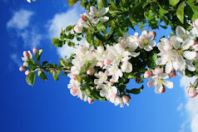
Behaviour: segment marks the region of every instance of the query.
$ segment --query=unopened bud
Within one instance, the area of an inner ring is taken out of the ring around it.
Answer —
[[[148,78],[152,76],[152,71],[146,71],[144,74],[144,78]]]
[[[88,98],[88,103],[91,104],[92,104],[94,100],[90,98]]]
[[[30,59],[30,55],[28,51],[24,51],[23,54],[24,57],[28,59],[29,57]]]
[[[174,70],[170,72],[169,75],[170,78],[176,77],[176,71]]]
[[[87,70],[87,74],[89,75],[93,75],[95,72],[94,68],[91,68]]]
[[[122,97],[123,103],[128,105],[129,103],[130,97],[126,95],[125,95]]]
[[[20,66],[19,69],[20,73],[21,72],[25,71],[25,67],[24,66]]]
[[[25,73],[26,76],[29,75],[30,71],[28,70],[26,70]]]
[[[33,48],[32,50],[34,55],[35,54],[39,51],[38,50],[37,48]]]
[[[188,89],[187,93],[188,91],[188,96],[192,98],[196,97],[198,94],[195,87],[194,86],[189,86]]]

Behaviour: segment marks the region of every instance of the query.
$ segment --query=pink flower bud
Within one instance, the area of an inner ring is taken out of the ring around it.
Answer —
[[[88,103],[91,104],[92,104],[94,100],[90,98],[88,98]]]
[[[189,86],[188,90],[187,93],[188,91],[188,96],[192,98],[196,97],[198,94],[195,87],[191,86]]]
[[[25,73],[26,76],[29,75],[30,71],[28,70],[26,70]]]
[[[35,54],[38,52],[38,49],[34,48],[32,50],[34,55]]]
[[[153,70],[153,74],[157,75],[163,73],[163,69],[158,67],[157,67]]]
[[[72,79],[77,80],[77,75],[76,74],[72,74],[71,77]]]
[[[105,59],[104,61],[104,65],[111,65],[112,64],[112,60],[108,59]]]
[[[30,55],[28,51],[24,51],[23,54],[24,57],[28,59],[29,57],[30,59]]]
[[[96,71],[92,68],[91,68],[87,70],[87,74],[89,75],[93,75],[95,72]]]
[[[152,71],[146,71],[144,74],[144,78],[148,78],[152,76]]]
[[[77,87],[73,87],[70,89],[70,93],[74,96],[77,96],[78,94],[78,88]]]
[[[170,78],[176,77],[176,71],[174,70],[170,72],[169,75]]]
[[[84,21],[87,21],[87,16],[83,15],[81,15],[81,19]]]
[[[19,69],[20,73],[21,72],[25,71],[25,67],[24,66],[20,66]]]
[[[166,89],[164,85],[158,89],[157,90],[158,93],[165,93]]]
[[[128,105],[130,98],[131,97],[125,95],[122,97],[123,103]]]

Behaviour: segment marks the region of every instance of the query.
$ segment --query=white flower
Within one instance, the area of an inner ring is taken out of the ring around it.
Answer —
[[[179,71],[182,73],[184,73],[186,68],[187,69],[194,72],[195,68],[193,68],[192,61],[196,59],[197,55],[196,51],[191,50],[194,43],[194,41],[190,39],[191,40],[187,39],[186,40],[188,32],[183,29],[184,28],[178,27],[176,30],[176,34],[179,36],[172,36],[169,40],[164,38],[162,39],[161,40],[158,46],[158,48],[160,51],[160,53],[158,54],[160,58],[158,58],[157,63],[159,65],[165,65],[166,73],[170,73],[173,70]]]
[[[104,15],[109,11],[109,7],[105,8],[100,9],[102,10],[97,10],[96,7],[92,6],[90,7],[90,11],[87,15],[90,22],[95,25],[99,22],[102,22],[103,23],[109,20],[109,17],[105,16]]]
[[[107,70],[109,76],[112,76],[111,80],[109,81],[114,82],[118,82],[118,79],[123,76],[123,74],[122,70],[117,67],[119,66],[114,65],[109,68]]]
[[[153,32],[143,31],[140,37],[139,38],[139,47],[142,48],[147,51],[151,51],[156,44],[156,42],[154,40],[155,36],[155,32]]]
[[[160,93],[164,92],[165,88],[166,87],[171,89],[172,87],[173,89],[173,84],[172,82],[167,80],[169,78],[168,75],[169,74],[163,73],[163,69],[159,68],[155,68],[154,72],[153,70],[153,75],[149,81],[148,83],[152,84],[151,86],[153,85],[155,87],[155,91],[156,93]]]
[[[108,75],[106,75],[108,74],[103,72],[99,71],[101,72],[95,74],[95,78],[96,77],[99,79],[95,79],[94,82],[96,84],[102,84],[107,82]]]

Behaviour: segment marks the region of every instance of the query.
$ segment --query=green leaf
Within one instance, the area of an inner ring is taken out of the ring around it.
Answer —
[[[71,31],[74,27],[75,26],[71,25],[66,27],[66,31]]]
[[[43,71],[39,70],[38,73],[38,77],[43,80],[47,80],[47,76],[46,75]]]
[[[68,0],[68,4],[71,6],[72,6],[79,0]]]
[[[52,70],[50,71],[52,75],[54,80],[58,80],[59,78],[58,77],[60,73],[60,70]]]
[[[169,0],[169,4],[172,6],[176,6],[179,2],[179,0]]]
[[[139,88],[134,88],[129,90],[128,88],[126,91],[128,93],[137,94],[141,93],[144,87],[143,85]]]
[[[40,61],[40,58],[42,54],[43,50],[41,48],[35,55],[36,60],[39,61]]]
[[[36,77],[36,74],[34,72],[30,72],[26,77],[26,80],[27,84],[32,86],[33,85],[34,85]]]
[[[189,1],[187,1],[188,6],[189,5],[193,12],[192,15],[192,21],[196,20],[197,18],[198,20],[198,6],[196,6],[193,2]]]
[[[176,14],[178,18],[183,25],[184,21],[184,2],[180,3],[176,11]]]
[[[57,38],[53,38],[52,41],[53,45],[57,47],[62,47],[62,42]]]

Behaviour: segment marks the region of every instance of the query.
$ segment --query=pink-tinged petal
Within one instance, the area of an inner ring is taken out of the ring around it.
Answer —
[[[147,82],[147,86],[150,87],[154,87],[154,80],[150,80]]]
[[[183,55],[184,55],[185,58],[189,60],[193,60],[197,57],[197,53],[194,51],[185,51]]]

